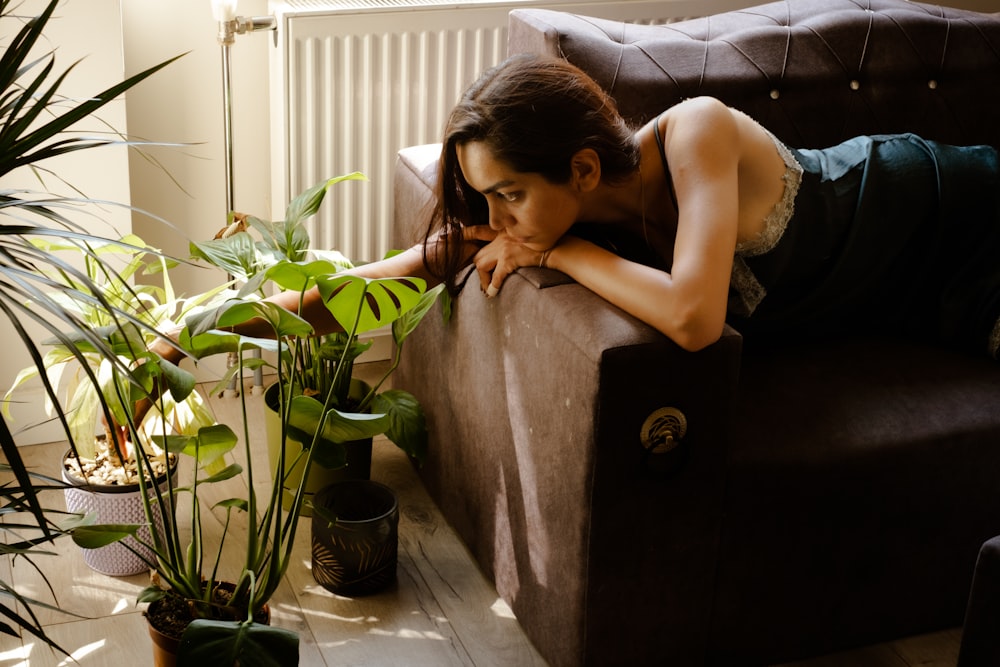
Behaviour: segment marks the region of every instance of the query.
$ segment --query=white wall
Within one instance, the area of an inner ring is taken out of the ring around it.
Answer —
[[[177,228],[137,215],[133,222],[136,231],[149,243],[179,257],[188,257],[188,239],[208,239],[225,224],[226,218],[221,48],[217,39],[218,24],[212,18],[210,0],[123,0],[123,27],[126,74],[131,74],[178,54],[187,54],[127,95],[129,131],[145,139],[188,143],[184,148],[162,148],[154,152],[162,167],[135,158],[131,159],[132,204],[166,219]],[[238,35],[231,51],[233,90],[235,209],[267,218],[270,214],[270,182],[268,90],[268,48],[273,48],[270,32]],[[197,293],[219,276],[210,276],[206,270],[178,270],[175,285],[182,293]],[[238,14],[246,16],[267,14],[267,0],[240,0]]]
[[[168,222],[114,208],[103,209],[93,232],[112,236],[134,231],[148,243],[180,258],[188,258],[188,238],[209,238],[224,224],[226,211],[224,161],[221,54],[209,0],[63,0],[46,30],[47,43],[39,49],[56,50],[57,72],[80,60],[63,87],[63,93],[80,97],[93,94],[159,62],[182,53],[187,54],[128,93],[127,98],[106,107],[99,116],[121,132],[147,140],[190,144],[148,150],[161,167],[123,148],[107,148],[58,159],[52,169],[89,197],[132,204]],[[235,109],[234,115],[236,208],[265,217],[270,215],[270,183],[268,85],[268,51],[272,43],[270,34],[239,35],[231,51]],[[18,395],[19,404],[13,406],[14,430],[42,421],[40,385]],[[175,289],[188,294],[199,292],[223,278],[210,270],[185,267],[173,274]],[[20,369],[30,363],[26,353],[0,354],[0,393],[5,392]],[[53,425],[20,434],[17,442],[24,444],[62,438],[58,426]],[[239,0],[240,15],[267,14],[267,0]],[[39,13],[46,0],[26,0],[17,12],[26,16]],[[27,173],[19,179],[5,178],[0,187],[38,186]],[[0,323],[0,339],[13,342],[17,335],[5,318]],[[218,359],[202,373],[203,379],[220,373],[225,360]],[[12,36],[14,27],[5,25],[4,42]],[[46,183],[46,187],[59,191],[57,182]]]
[[[218,26],[212,16],[210,0],[124,0],[122,13],[126,75],[131,74],[182,53],[182,57],[127,94],[128,122],[132,135],[145,139],[186,144],[151,150],[156,162],[132,156],[130,163],[132,205],[158,217],[133,215],[133,228],[147,243],[179,258],[189,258],[189,240],[209,240],[226,223],[225,144],[221,46],[217,38]],[[234,209],[268,219],[271,215],[270,188],[268,53],[273,47],[273,33],[260,32],[238,35],[230,49],[233,113]],[[170,274],[175,288],[180,294],[196,294],[225,279],[223,273],[202,267],[180,266]],[[225,357],[218,357],[199,363],[198,374],[203,381],[219,377],[224,370]],[[267,15],[267,0],[240,0],[237,13],[242,16]]]

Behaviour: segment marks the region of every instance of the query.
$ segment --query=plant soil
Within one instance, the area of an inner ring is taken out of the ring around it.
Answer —
[[[176,595],[166,595],[155,605],[150,605],[144,614],[150,624],[163,634],[176,639],[180,639],[184,630],[193,619],[190,609],[186,600]]]
[[[124,465],[117,465],[112,462],[105,439],[101,438],[97,442],[97,452],[95,458],[91,459],[81,456],[78,460],[71,452],[64,460],[64,467],[69,477],[80,482],[100,486],[121,486],[138,484],[138,462],[133,459],[126,461]],[[167,472],[166,456],[162,452],[149,458],[157,478],[162,478]],[[171,467],[175,465],[176,456],[170,453],[169,457]]]
[[[163,634],[179,640],[187,626],[197,617],[193,609],[194,605],[199,604],[167,591],[166,595],[155,603],[150,604],[144,614],[150,624]],[[227,584],[219,584],[214,593],[214,604],[212,618],[223,620],[238,621],[246,619],[246,611],[226,606],[231,596],[231,591],[223,587]],[[269,622],[269,612],[266,606],[255,615],[254,621],[265,624]]]

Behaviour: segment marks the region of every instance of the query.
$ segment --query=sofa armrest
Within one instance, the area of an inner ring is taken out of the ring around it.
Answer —
[[[706,648],[725,481],[727,432],[736,394],[743,338],[728,326],[719,342],[697,353],[686,352],[666,337],[555,270],[524,267],[509,277],[497,297],[486,299],[473,275],[456,298],[450,323],[432,311],[408,339],[393,384],[416,394],[427,414],[431,449],[421,474],[427,488],[544,655],[564,655],[568,665],[628,658],[629,647],[647,647],[650,637],[661,636],[671,654],[700,662]],[[401,150],[395,176],[397,242],[405,245],[419,236],[432,205],[437,146]],[[685,417],[687,429],[679,446],[662,454],[649,454],[640,437],[644,426],[661,408],[673,408]],[[642,604],[620,604],[630,598]]]
[[[485,299],[476,280],[469,280],[457,299],[450,323],[432,311],[408,340],[393,384],[415,393],[427,412],[431,448],[421,475],[429,491],[544,655],[567,654],[566,664],[583,664],[582,649],[591,661],[601,651],[614,651],[613,659],[661,634],[672,655],[688,656],[694,664],[704,655],[722,510],[728,425],[735,398],[741,343],[740,335],[729,328],[718,344],[691,354],[588,290],[548,269],[523,269],[509,277],[497,298]],[[663,407],[674,407],[687,417],[687,432],[676,455],[650,466],[639,434],[650,414]],[[622,607],[635,609],[634,616],[620,614]],[[624,639],[609,646],[608,635]]]
[[[421,242],[436,201],[435,184],[441,145],[437,143],[407,147],[398,152],[394,173],[394,215],[390,242],[393,248],[407,248]]]

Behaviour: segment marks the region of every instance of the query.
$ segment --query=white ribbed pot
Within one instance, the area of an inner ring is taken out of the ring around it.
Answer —
[[[62,478],[69,486],[64,489],[64,493],[67,510],[71,512],[95,513],[95,524],[147,524],[139,484],[119,486],[82,486],[79,479],[73,477],[63,468]],[[130,536],[123,541],[95,549],[81,548],[86,564],[95,571],[112,576],[128,576],[150,571],[149,566],[137,555],[122,545],[127,542],[151,561],[155,559],[153,553]],[[139,529],[139,538],[151,543],[152,538],[148,525]],[[158,532],[162,535],[163,528],[160,512],[154,511],[153,516]],[[166,493],[168,486],[165,474],[157,480],[162,493]],[[176,488],[178,466],[175,458],[171,471],[172,482]],[[155,494],[155,490],[149,487],[148,492],[151,497]]]

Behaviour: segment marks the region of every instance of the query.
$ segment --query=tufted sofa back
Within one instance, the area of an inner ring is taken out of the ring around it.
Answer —
[[[515,10],[511,13],[509,52],[533,51],[562,55],[588,72],[615,97],[624,116],[636,125],[683,99],[701,95],[714,96],[756,118],[790,146],[823,147],[860,134],[914,132],[924,137],[961,145],[987,143],[1000,148],[1000,14],[985,14],[899,0],[787,0],[668,25],[636,25],[538,9]]]

